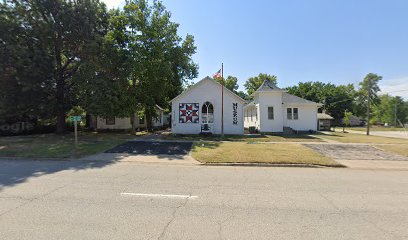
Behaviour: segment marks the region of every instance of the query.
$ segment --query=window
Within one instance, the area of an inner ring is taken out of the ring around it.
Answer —
[[[293,118],[294,120],[298,120],[298,108],[293,108]]]
[[[202,107],[202,123],[214,123],[214,110],[213,105],[209,102],[205,102]]]
[[[287,108],[287,118],[288,120],[292,120],[292,108]]]
[[[299,116],[298,115],[298,108],[287,108],[287,119],[290,120],[298,120]]]
[[[274,118],[274,108],[272,107],[268,107],[268,119],[273,120]]]
[[[115,125],[115,117],[109,117],[107,118],[106,119],[106,125]]]

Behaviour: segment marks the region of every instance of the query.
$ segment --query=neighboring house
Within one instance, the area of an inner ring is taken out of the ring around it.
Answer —
[[[359,117],[352,115],[350,119],[350,126],[364,126],[364,123]]]
[[[261,86],[251,95],[255,99],[244,107],[244,124],[245,128],[254,128],[260,132],[274,132],[279,133],[281,132],[290,133],[298,131],[317,131],[317,111],[321,104],[317,103],[289,94],[284,90],[277,87],[267,80],[265,80]]]
[[[332,122],[334,118],[323,111],[322,113],[318,113],[317,115],[318,121],[318,129],[319,131],[323,131],[330,130],[331,128]]]
[[[97,117],[96,126],[97,129],[113,129],[117,130],[124,129],[131,129],[132,127],[131,118],[125,118],[113,117],[105,118],[101,117]],[[156,112],[157,116],[153,121],[153,127],[156,128],[162,128],[164,125],[165,114],[163,109],[157,105],[156,106]],[[145,129],[146,127],[146,120],[145,116],[140,116],[136,121],[136,128]]]
[[[173,133],[180,134],[193,134],[206,133],[221,134],[222,116],[221,118],[222,106],[222,88],[224,93],[223,109],[224,121],[224,134],[244,134],[243,117],[243,111],[242,111],[245,101],[234,93],[211,78],[207,76],[170,101],[172,106],[171,120],[171,129]]]

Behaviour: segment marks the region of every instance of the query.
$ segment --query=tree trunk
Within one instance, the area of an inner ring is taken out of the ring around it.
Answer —
[[[131,118],[132,128],[132,132],[131,132],[134,136],[136,133],[136,122],[137,116],[136,118],[136,114],[135,112]]]
[[[146,114],[146,127],[147,131],[151,132],[153,131],[152,122],[152,115],[150,111],[148,110],[147,109],[145,116]]]
[[[56,100],[57,108],[56,106],[57,114],[57,123],[56,130],[57,134],[62,134],[66,132],[66,123],[65,98],[65,83],[63,74],[62,65],[61,53],[58,42],[55,45],[54,52],[55,50],[56,68],[55,78],[56,80]]]

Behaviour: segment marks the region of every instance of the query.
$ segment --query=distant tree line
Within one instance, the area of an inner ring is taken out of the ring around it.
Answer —
[[[398,95],[394,97],[387,94],[379,95],[380,89],[378,84],[382,77],[372,73],[370,73],[359,83],[357,89],[353,84],[337,85],[331,83],[315,82],[300,82],[294,86],[286,87],[287,92],[296,96],[309,100],[323,104],[319,111],[324,111],[334,117],[336,125],[342,125],[345,115],[353,115],[366,120],[367,114],[367,104],[368,92],[370,91],[371,112],[370,123],[387,123],[391,125],[399,125],[408,122],[408,102]],[[277,76],[261,73],[257,76],[251,77],[243,84],[247,92],[238,91],[238,82],[237,77],[229,76],[225,79],[224,83],[227,88],[236,93],[243,98],[247,100],[251,100],[251,94],[259,88],[264,80],[269,80],[272,84],[277,85]],[[216,80],[221,82],[221,78]]]

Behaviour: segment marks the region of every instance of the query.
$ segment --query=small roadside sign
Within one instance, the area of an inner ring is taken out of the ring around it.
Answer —
[[[77,125],[78,124],[76,123],[81,121],[81,116],[70,116],[70,120],[74,122],[75,139],[75,147],[77,147],[78,143]]]
[[[81,121],[81,116],[70,116],[70,120],[73,121]]]

